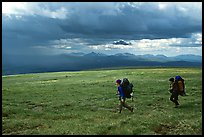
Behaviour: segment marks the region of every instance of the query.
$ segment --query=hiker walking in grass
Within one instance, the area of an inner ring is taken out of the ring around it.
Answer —
[[[178,101],[178,94],[179,96],[178,92],[177,88],[178,88],[174,79],[175,78],[170,78],[169,81],[170,81],[170,85],[169,92],[171,93],[170,100],[175,103],[175,108],[177,108],[179,104]]]
[[[116,79],[116,84],[118,88],[118,89],[116,94],[119,95],[120,104],[119,107],[119,113],[121,113],[122,109],[122,107],[124,107],[128,109],[132,112],[133,112],[133,108],[129,106],[125,103],[126,98],[125,95],[123,88],[121,86],[121,81],[119,78],[117,81]]]
[[[179,76],[176,76],[174,80],[174,78],[170,78],[169,81],[170,81],[170,85],[169,92],[171,93],[170,100],[175,103],[175,108],[177,108],[179,104],[178,101],[178,97],[179,95],[184,96],[186,96],[185,89],[184,79]]]
[[[178,107],[179,103],[178,102],[178,95],[177,88],[175,83],[174,78],[171,78],[169,79],[170,83],[169,92],[171,93],[170,100],[175,103],[175,107]]]

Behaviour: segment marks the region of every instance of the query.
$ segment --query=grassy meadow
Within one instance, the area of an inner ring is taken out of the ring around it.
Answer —
[[[31,135],[82,135],[169,135],[202,135],[202,68],[141,68],[135,69],[131,69],[108,70],[69,72],[61,72],[43,73],[27,74],[8,76],[2,76],[2,135],[8,135],[28,134]],[[114,80],[126,77],[134,84],[134,100],[127,99],[127,104],[134,107],[133,113],[124,108],[120,115],[117,108],[119,103],[118,96],[115,95],[117,88]],[[181,75],[185,80],[187,96],[179,96],[179,100],[180,104],[179,108],[174,108],[174,104],[169,100],[170,94],[168,91],[169,85],[168,79],[177,75]]]

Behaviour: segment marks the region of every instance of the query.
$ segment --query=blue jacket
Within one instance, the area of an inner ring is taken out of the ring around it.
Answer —
[[[121,86],[118,87],[119,94],[121,98],[125,98],[124,92]]]

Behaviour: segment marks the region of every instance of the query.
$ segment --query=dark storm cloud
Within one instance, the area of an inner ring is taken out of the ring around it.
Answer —
[[[65,24],[61,24],[62,29],[69,33],[77,33],[94,37],[109,37],[118,38],[123,37],[131,39],[137,39],[148,38],[152,39],[157,38],[186,37],[191,33],[197,32],[201,32],[201,26],[202,28],[201,19],[201,14],[196,16],[200,16],[199,19],[194,19],[194,15],[185,15],[188,14],[192,14],[189,10],[188,13],[182,14],[178,7],[171,7],[166,10],[170,11],[162,10],[158,9],[157,5],[148,3],[147,4],[143,4],[137,8],[130,6],[132,5],[124,4],[122,6],[112,7],[119,9],[113,14],[104,14],[102,10],[95,9],[83,10],[83,6],[80,10],[75,10],[69,17],[66,21]]]
[[[131,45],[131,43],[129,42],[127,42],[123,40],[118,40],[120,41],[116,41],[112,44],[117,45]]]
[[[48,47],[48,41],[51,40],[59,39],[64,37],[65,33],[62,31],[58,25],[58,20],[56,19],[47,18],[40,16],[22,16],[20,19],[15,17],[16,16],[12,15],[9,17],[3,15],[2,22],[2,31],[3,47],[6,48],[5,52],[9,52],[6,50],[8,50],[13,53],[25,54],[27,52],[28,53],[31,47],[39,45],[47,45]],[[32,51],[31,51],[29,52],[34,52]]]
[[[71,50],[88,50],[88,46],[93,45],[98,45],[114,43],[114,41],[118,41],[115,44],[127,45],[129,40],[156,39],[179,38],[191,38],[191,33],[202,33],[202,9],[201,7],[202,3],[196,5],[193,3],[167,3],[169,4],[164,3],[160,4],[155,2],[151,3],[127,3],[129,2],[116,3],[112,2],[104,3],[93,2],[81,3],[70,2],[66,3],[58,2],[60,3],[40,3],[28,8],[24,8],[25,11],[11,14],[7,16],[2,15],[2,28],[3,52],[9,52],[22,54],[25,53],[29,54],[34,52],[39,53],[37,49],[45,47],[47,50],[51,48]],[[186,45],[187,46],[199,46],[201,42],[199,44],[195,43]],[[173,46],[184,46],[181,44],[176,45],[170,45]],[[123,38],[123,42],[118,40]],[[60,43],[60,41],[65,41],[65,43]],[[31,48],[33,47],[40,47],[38,48]],[[21,16],[15,16],[19,14]],[[58,43],[55,43],[57,39]]]
[[[55,39],[61,38],[64,34],[64,33],[60,28],[58,25],[58,20],[49,18],[47,18],[40,16],[24,16],[19,19],[17,18],[13,15],[11,20],[7,16],[3,16],[3,21],[2,26],[4,34],[5,33],[15,33],[19,36],[32,37],[32,39],[35,39],[40,41],[44,40]],[[11,35],[11,36],[15,37],[15,35]]]
[[[157,38],[182,37],[187,37],[191,33],[197,32],[201,32],[202,25],[201,21],[202,17],[201,13],[195,16],[199,16],[196,19],[193,14],[196,9],[193,7],[189,7],[194,10],[189,9],[185,12],[181,12],[179,8],[181,6],[185,8],[190,8],[188,7],[182,6],[182,3],[176,4],[169,6],[162,10],[158,8],[159,3],[93,3],[56,3],[56,5],[61,6],[63,5],[65,9],[67,9],[68,14],[66,19],[62,20],[50,18],[43,16],[34,16],[27,17],[26,21],[21,20],[15,21],[8,25],[14,32],[17,27],[19,32],[22,31],[30,33],[31,31],[35,36],[39,36],[42,34],[41,39],[43,36],[52,38],[62,36],[58,34],[61,29],[67,33],[75,35],[82,35],[85,37],[92,37],[101,38],[105,37],[122,38],[137,39],[148,38],[152,39]],[[48,8],[53,10],[58,8],[52,3],[43,3],[44,6],[41,6],[42,9],[46,4]]]

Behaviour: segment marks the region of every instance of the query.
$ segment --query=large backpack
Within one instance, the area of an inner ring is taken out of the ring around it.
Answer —
[[[179,95],[184,96],[186,95],[185,90],[185,86],[184,79],[180,76],[176,76],[175,79],[177,86],[177,88]]]
[[[133,92],[133,84],[129,82],[130,81],[126,78],[124,78],[122,82],[121,86],[124,92],[126,98],[130,98],[133,96],[131,95]]]

